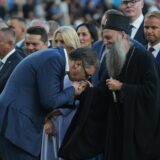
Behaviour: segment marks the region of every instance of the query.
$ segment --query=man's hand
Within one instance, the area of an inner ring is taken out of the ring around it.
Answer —
[[[52,109],[54,110],[47,114],[47,116],[45,117],[45,121],[48,121],[46,120],[53,118],[51,117],[62,115],[62,114],[59,109]]]
[[[46,121],[44,125],[44,129],[46,134],[48,134],[48,136],[52,136],[55,135],[56,131],[55,126],[51,120],[50,119],[46,120]]]
[[[78,82],[76,81],[72,83],[72,84],[75,89],[75,95],[79,95],[85,90],[88,85],[88,82],[86,81],[82,81]]]
[[[120,90],[122,87],[123,83],[117,80],[111,78],[106,80],[106,85],[107,85],[109,90],[113,91]]]

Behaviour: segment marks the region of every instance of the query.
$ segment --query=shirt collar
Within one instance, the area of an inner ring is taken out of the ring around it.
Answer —
[[[64,49],[65,56],[66,62],[65,71],[68,72],[69,72],[69,61],[67,52],[65,48]]]
[[[160,43],[157,44],[153,46],[152,46],[148,44],[148,48],[152,47],[156,50],[160,50]]]
[[[24,39],[23,39],[18,42],[16,44],[17,47],[21,47],[22,43],[23,45]]]
[[[160,50],[160,43],[157,44],[153,46],[152,46],[148,44],[148,48],[153,47],[155,50],[153,52],[154,57],[157,57],[158,53]]]
[[[15,52],[15,48],[9,52],[6,56],[2,58],[2,62],[5,63],[10,55],[11,55]]]
[[[139,28],[141,24],[142,23],[144,18],[144,17],[142,13],[133,23],[130,24],[136,28]]]

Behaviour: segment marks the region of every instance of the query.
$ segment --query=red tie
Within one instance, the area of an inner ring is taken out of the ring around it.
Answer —
[[[152,53],[152,52],[156,50],[152,47],[151,47],[147,50]]]

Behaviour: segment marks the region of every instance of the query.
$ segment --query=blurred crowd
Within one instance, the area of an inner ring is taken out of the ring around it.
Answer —
[[[10,17],[16,16],[25,18],[25,20],[29,22],[35,18],[40,18],[48,20],[53,20],[57,21],[60,25],[71,25],[75,27],[79,25],[81,23],[85,21],[92,21],[96,23],[98,25],[100,24],[100,20],[105,10],[113,8],[118,9],[121,0],[73,0],[75,1],[67,0],[0,0],[0,17],[4,19],[8,19]],[[160,7],[160,0],[145,0],[145,6],[143,10],[143,14],[149,11],[158,10]]]

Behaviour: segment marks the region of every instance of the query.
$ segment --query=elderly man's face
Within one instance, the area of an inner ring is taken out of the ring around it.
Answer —
[[[106,47],[108,45],[114,44],[117,38],[117,31],[116,31],[109,29],[103,29],[102,34],[103,41]]]

